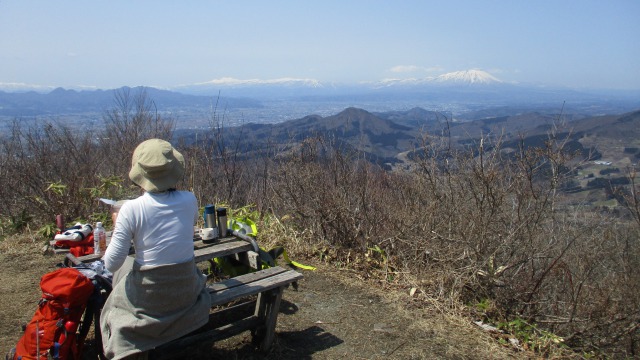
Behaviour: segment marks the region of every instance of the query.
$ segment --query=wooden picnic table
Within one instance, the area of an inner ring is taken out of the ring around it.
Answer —
[[[150,351],[150,359],[168,359],[180,357],[180,353],[187,345],[205,341],[214,342],[239,334],[245,331],[251,331],[254,342],[263,353],[271,347],[275,334],[276,323],[284,288],[304,278],[300,273],[277,266],[262,270],[255,241],[241,234],[234,235],[218,239],[212,242],[200,240],[198,236],[194,236],[194,253],[196,263],[211,261],[216,258],[225,258],[240,262],[251,267],[254,271],[243,275],[232,277],[207,285],[211,298],[212,308],[207,325],[191,334],[163,345]],[[93,262],[101,257],[97,255],[89,255],[76,258],[68,253],[65,261],[67,265]],[[100,331],[96,330],[97,344],[101,345]],[[98,315],[95,326],[99,330]]]
[[[202,240],[197,236],[194,236],[194,248],[195,262],[197,263],[213,259],[215,258],[238,254],[242,255],[254,250],[254,246],[250,243],[235,236],[230,236],[223,238],[216,239],[214,242],[206,242]],[[101,255],[90,254],[76,258],[83,263],[89,263],[99,259],[103,256]]]

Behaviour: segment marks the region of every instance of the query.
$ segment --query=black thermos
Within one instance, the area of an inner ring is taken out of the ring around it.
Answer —
[[[225,208],[217,208],[216,212],[219,230],[219,236],[222,237],[226,237],[227,235],[227,209]]]

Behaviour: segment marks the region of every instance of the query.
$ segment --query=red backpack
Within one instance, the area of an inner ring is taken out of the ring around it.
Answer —
[[[42,291],[42,296],[37,309],[33,317],[26,327],[24,334],[17,344],[12,359],[17,360],[44,360],[52,358],[62,360],[79,360],[84,340],[84,335],[78,335],[78,328],[89,299],[95,289],[91,280],[74,268],[62,268],[43,275],[40,284]]]

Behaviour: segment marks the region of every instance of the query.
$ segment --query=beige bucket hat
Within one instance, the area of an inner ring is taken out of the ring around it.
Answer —
[[[132,165],[129,176],[132,181],[148,192],[161,192],[174,187],[183,176],[185,171],[185,164],[183,155],[178,152],[169,142],[159,139],[149,139],[139,144],[134,151],[132,158]]]

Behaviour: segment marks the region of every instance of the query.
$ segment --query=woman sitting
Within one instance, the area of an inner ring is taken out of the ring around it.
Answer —
[[[107,269],[114,273],[114,288],[104,306],[100,320],[104,354],[108,359],[145,358],[146,351],[187,334],[207,323],[210,306],[209,295],[205,287],[206,277],[197,268],[194,261],[193,240],[194,226],[198,216],[197,200],[191,192],[175,190],[175,186],[185,173],[184,157],[165,140],[153,139],[143,142],[134,150],[129,178],[145,191],[142,196],[124,203],[117,217],[111,241],[103,257]],[[128,256],[132,240],[136,257]]]

